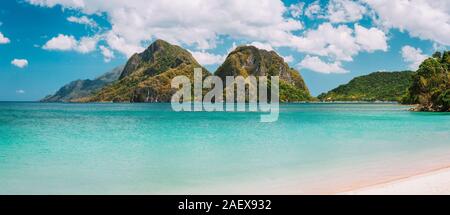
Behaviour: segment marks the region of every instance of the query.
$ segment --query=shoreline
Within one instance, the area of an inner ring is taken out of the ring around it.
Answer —
[[[345,191],[337,193],[337,195],[450,195],[450,165],[447,166],[430,170],[429,171],[412,175],[398,178],[366,186],[358,187]]]

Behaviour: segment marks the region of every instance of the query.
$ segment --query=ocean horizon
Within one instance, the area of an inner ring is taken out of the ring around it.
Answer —
[[[280,113],[278,121],[271,123],[259,123],[260,112],[174,112],[169,104],[149,103],[117,103],[89,104],[21,102],[0,102],[0,194],[246,194],[328,194],[379,183],[444,167],[450,162],[450,130],[450,113],[408,112],[411,107],[397,104],[336,104],[332,103],[280,104]]]

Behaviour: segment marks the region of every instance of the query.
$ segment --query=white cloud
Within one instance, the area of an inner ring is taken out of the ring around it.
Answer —
[[[76,10],[87,16],[98,13],[105,13],[112,27],[98,36],[101,40],[105,40],[109,48],[129,56],[144,50],[143,45],[156,38],[163,39],[171,43],[181,45],[187,45],[198,50],[208,50],[216,47],[217,43],[221,41],[221,35],[234,40],[253,41],[262,48],[271,50],[281,47],[288,47],[298,52],[326,57],[335,61],[352,61],[354,56],[363,51],[387,50],[386,37],[381,31],[375,28],[366,29],[360,26],[350,27],[344,24],[322,23],[317,28],[299,32],[304,29],[302,23],[298,20],[284,16],[288,13],[293,17],[301,16],[302,10],[305,16],[312,18],[326,19],[328,15],[327,8],[322,8],[318,0],[304,7],[302,2],[286,7],[282,1],[268,0],[218,0],[214,1],[204,0],[195,0],[191,1],[179,0],[168,1],[162,0],[155,0],[150,4],[144,0],[130,0],[126,1],[112,0],[106,4],[101,0],[26,0],[32,4],[41,6],[52,7],[58,4],[65,8]],[[335,6],[331,6],[331,14],[328,18],[333,22],[340,22],[360,19],[365,10],[359,3],[342,0],[334,0]],[[197,55],[202,56],[205,62],[213,63],[218,62],[219,56],[205,51],[197,51]],[[79,42],[74,39],[66,42],[76,44],[69,47],[77,47]],[[377,43],[372,44],[363,35],[367,35]],[[346,11],[342,14],[336,10],[340,8]]]
[[[70,22],[81,24],[82,24],[92,27],[96,27],[97,25],[97,24],[94,20],[89,18],[86,16],[77,17],[73,16],[71,16],[66,19]]]
[[[62,4],[67,8],[83,8],[85,5],[84,0],[26,0],[30,3],[35,5],[42,6],[52,7],[57,5],[58,4]]]
[[[407,46],[402,47],[401,53],[404,61],[408,63],[409,63],[409,67],[414,70],[416,70],[419,66],[427,57],[426,55],[422,54],[422,50],[418,48],[417,49],[413,47],[407,45]]]
[[[25,90],[19,89],[15,91],[17,92],[15,93],[20,94],[25,94],[26,93]]]
[[[10,42],[9,38],[5,37],[0,31],[0,44],[6,44]]]
[[[99,47],[104,58],[105,63],[106,62],[110,62],[115,56],[114,57],[114,52],[109,49],[106,47],[102,45],[99,46]]]
[[[302,14],[303,16],[303,11],[305,4],[304,2],[299,2],[295,4],[291,4],[288,9],[291,16],[295,18],[299,18]]]
[[[317,17],[315,16],[319,16],[320,19],[320,15],[321,11],[320,2],[318,1],[316,1],[312,3],[305,9],[304,13],[308,18],[313,19]]]
[[[446,45],[450,45],[450,1],[446,0],[408,0],[410,1],[402,0],[395,1],[389,0],[364,0],[376,13],[379,19],[378,22],[382,25],[388,28],[396,28],[402,31],[407,31],[412,36],[430,40]]]
[[[337,23],[354,22],[359,20],[362,19],[367,10],[364,6],[359,3],[360,2],[349,0],[331,0],[328,5],[328,13],[327,18],[333,23]]]
[[[27,66],[28,66],[28,61],[25,59],[15,59],[11,61],[11,64],[19,68],[23,68]]]
[[[288,46],[291,45],[301,52],[304,52],[321,56],[327,56],[339,61],[352,61],[352,56],[356,55],[360,50],[360,46],[356,42],[356,40],[353,35],[353,29],[352,29],[345,25],[340,25],[335,27],[329,23],[323,23],[316,29],[307,31],[303,37],[291,37]]]
[[[200,51],[191,51],[189,50],[194,57],[200,64],[205,65],[215,65],[222,64],[225,60],[229,53],[230,53],[236,49],[237,47],[236,43],[233,43],[231,47],[227,50],[227,54],[222,55],[206,52],[204,50]],[[257,42],[253,42],[249,44],[246,45],[249,45],[257,47],[255,48],[263,49],[269,51],[274,51],[273,47],[268,44]],[[294,57],[291,55],[287,55],[289,56],[281,56],[284,60],[286,63],[290,63],[294,61]]]
[[[46,42],[46,43],[43,47],[43,49],[50,50],[57,50],[66,51],[74,49],[75,46],[76,48],[77,43],[76,39],[72,36],[68,36],[61,34],[57,35],[59,36],[53,38]]]
[[[372,52],[378,50],[387,51],[387,38],[383,32],[375,28],[367,29],[359,25],[355,25],[356,31],[346,25],[342,25],[334,26],[330,23],[323,23],[316,29],[310,30],[305,32],[304,36],[292,36],[287,43],[282,45],[296,48],[298,51],[330,58],[336,61],[352,61],[354,56],[363,51]],[[368,41],[368,39],[372,39],[374,41]]]
[[[235,42],[233,42],[231,47],[227,50],[227,55],[233,51],[237,48],[237,46]]]
[[[266,43],[257,42],[253,42],[247,45],[253,46],[259,49],[263,49],[269,51],[274,51],[274,49],[270,44]]]
[[[357,24],[355,24],[355,31],[356,41],[361,47],[363,49],[369,52],[372,52],[378,50],[387,51],[388,47],[387,42],[387,38],[384,32],[378,29],[373,27],[369,29],[368,29]]]
[[[215,65],[223,63],[226,57],[226,55],[218,55],[211,53],[210,53],[203,51],[190,51],[191,53],[198,62],[203,65]]]
[[[294,61],[294,57],[291,55],[287,55],[289,56],[282,56],[285,62],[288,63],[292,63]]]
[[[317,72],[326,74],[337,73],[341,74],[344,73],[348,73],[348,71],[342,68],[340,62],[329,63],[322,61],[319,57],[307,55],[298,65],[299,68],[303,68],[311,70]]]
[[[287,10],[282,1],[264,0],[219,0],[215,1],[203,0],[186,1],[182,0],[167,1],[163,0],[155,0],[150,3],[144,0],[132,0],[126,1],[112,0],[105,4],[103,0],[26,0],[31,4],[50,7],[60,4],[65,8],[76,9],[87,15],[98,13],[105,13],[112,27],[106,37],[109,47],[129,56],[141,49],[144,42],[159,38],[175,44],[182,44],[191,45],[203,50],[215,47],[220,35],[226,35],[236,39],[245,39],[250,41],[271,42],[280,42],[292,35],[292,31],[303,29],[301,22],[284,16]]]
[[[448,46],[437,43],[433,43],[433,47],[434,51],[438,51],[443,52],[449,49],[450,49],[450,47],[448,47]]]
[[[130,57],[135,53],[139,53],[145,50],[142,46],[138,45],[134,45],[129,43],[127,43],[126,39],[115,34],[111,31],[106,34],[106,40],[109,46],[110,47],[124,54],[128,57]]]
[[[82,37],[75,47],[74,48],[75,51],[82,53],[88,53],[93,51],[97,48],[96,47],[98,40],[96,37]]]
[[[98,38],[94,37],[82,37],[78,42],[73,36],[69,35],[66,35],[60,34],[56,37],[54,37],[47,41],[46,43],[43,47],[43,49],[48,50],[69,51],[76,51],[82,53],[88,53],[93,51],[96,49],[96,45],[98,41]]]

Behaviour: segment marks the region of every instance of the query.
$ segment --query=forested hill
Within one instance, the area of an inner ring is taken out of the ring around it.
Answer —
[[[402,97],[406,94],[408,87],[412,84],[413,71],[402,71],[400,72],[376,72],[366,75],[354,78],[348,83],[340,86],[326,93],[323,93],[317,97],[323,101],[401,101]]]

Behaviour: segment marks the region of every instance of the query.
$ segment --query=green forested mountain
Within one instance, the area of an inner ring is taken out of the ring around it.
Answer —
[[[348,83],[340,86],[326,93],[323,93],[317,97],[323,101],[401,101],[412,81],[413,72],[409,71],[404,71],[400,72],[376,72],[366,75],[354,78]]]
[[[102,88],[108,84],[118,80],[119,77],[124,67],[123,66],[119,66],[97,78],[93,80],[88,79],[84,80],[77,80],[70,83],[62,87],[54,94],[48,96],[41,100],[43,102],[68,102],[88,96],[94,93]]]
[[[194,68],[202,67],[193,57],[190,52],[178,46],[172,45],[162,40],[156,40],[143,52],[138,54],[134,54],[128,61],[118,81],[115,82],[105,87],[96,93],[92,95],[76,100],[78,102],[169,102],[173,93],[177,90],[171,88],[171,81],[175,76],[184,75],[193,80]],[[209,75],[209,72],[203,67],[203,76]]]
[[[143,52],[132,56],[120,72],[116,72],[114,78],[105,82],[103,77],[93,81],[89,80],[75,81],[65,86],[54,95],[46,97],[43,101],[97,102],[168,102],[175,91],[171,86],[171,81],[175,76],[184,75],[193,80],[194,69],[199,67],[203,69],[203,78],[211,74],[199,64],[188,51],[178,46],[172,45],[162,40],[156,40]],[[307,101],[312,99],[304,81],[299,72],[289,67],[279,55],[272,51],[267,51],[259,49],[253,46],[241,46],[229,54],[225,61],[218,69],[215,74],[224,79],[229,75],[234,76],[241,75],[245,77],[249,75],[262,76],[280,75],[280,101]]]
[[[83,102],[169,102],[173,93],[177,90],[171,88],[171,81],[175,76],[184,75],[193,80],[194,68],[202,67],[193,57],[188,51],[178,46],[172,45],[162,40],[158,40],[153,43],[142,53],[133,55],[128,61],[118,80],[106,86],[92,94],[72,101]],[[229,54],[226,60],[218,69],[215,74],[225,80],[225,76],[234,76],[241,75],[245,77],[249,75],[263,76],[280,75],[280,101],[306,101],[312,98],[300,74],[295,70],[289,67],[279,55],[272,51],[271,52],[258,49],[252,46],[241,46]],[[211,75],[204,67],[203,69],[203,77]]]
[[[312,98],[308,89],[300,73],[294,69],[289,67],[287,63],[285,63],[283,58],[279,56],[276,52],[259,49],[253,46],[241,46],[238,47],[228,55],[225,61],[217,70],[215,74],[223,79],[224,81],[226,76],[241,76],[246,77],[250,75],[257,76],[280,76],[280,102],[306,101],[311,100]]]
[[[433,55],[433,57],[426,59],[419,67],[416,73],[414,74],[412,83],[409,88],[407,93],[402,102],[406,104],[418,104],[417,110],[422,111],[450,111],[450,71],[449,73],[450,65],[450,51],[447,51],[442,54],[438,52]]]

